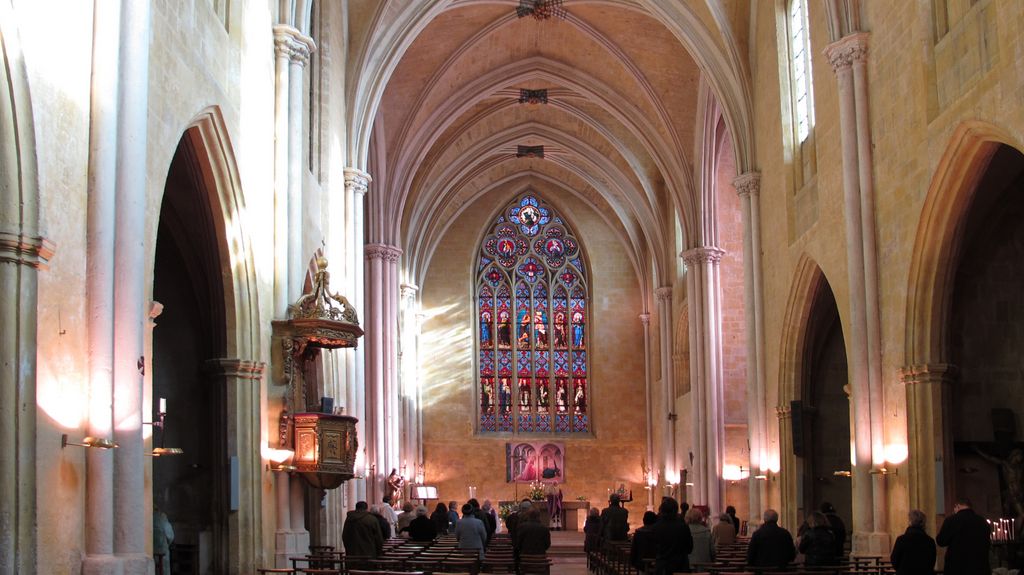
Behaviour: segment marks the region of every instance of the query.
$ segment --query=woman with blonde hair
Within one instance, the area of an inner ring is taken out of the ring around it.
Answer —
[[[710,529],[704,525],[704,517],[702,511],[695,507],[689,509],[685,514],[684,519],[691,533],[693,541],[693,548],[689,555],[689,563],[691,567],[700,564],[708,564],[713,562],[715,555],[715,551],[712,539],[712,534]]]

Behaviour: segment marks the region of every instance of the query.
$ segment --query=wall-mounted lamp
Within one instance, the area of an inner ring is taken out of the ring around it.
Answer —
[[[851,471],[847,470],[835,470],[837,471],[833,471],[833,476],[842,477],[851,477],[852,475]]]
[[[877,475],[898,475],[898,468],[888,468],[883,466],[876,469],[870,470],[868,474]]]
[[[288,473],[296,471],[298,468],[293,465],[288,465],[283,463],[271,464],[268,463],[266,467],[268,471],[277,472],[284,472]]]
[[[754,476],[754,479],[762,481],[774,480],[775,476],[769,471]]]
[[[83,439],[81,443],[76,443],[68,441],[68,434],[62,434],[61,439],[61,447],[63,448],[69,445],[100,449],[105,450],[119,447],[119,445],[111,439],[88,436]]]
[[[157,457],[180,455],[184,453],[183,449],[174,447],[170,448],[161,447],[153,448],[153,452],[145,454],[146,456]]]

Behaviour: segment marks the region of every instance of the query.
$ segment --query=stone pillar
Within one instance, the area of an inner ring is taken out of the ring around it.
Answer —
[[[148,499],[144,476],[145,462],[142,432],[143,410],[143,375],[147,362],[144,356],[144,338],[147,308],[145,279],[147,275],[144,241],[145,236],[147,175],[148,72],[150,35],[150,5],[146,2],[125,2],[122,6],[121,51],[118,98],[120,109],[117,141],[118,161],[117,165],[114,263],[114,439],[119,445],[114,461],[114,552],[123,560],[125,574],[147,574],[152,567],[152,559],[146,554],[152,526],[148,520],[150,510],[144,504]]]
[[[858,94],[867,97],[863,65],[867,50],[867,33],[857,33],[827,46],[825,53],[836,72],[839,93],[848,278],[850,294],[849,364],[853,407],[852,418],[855,441],[853,476],[854,495],[853,534],[853,554],[879,554],[889,547],[885,521],[887,500],[885,476],[870,473],[885,465],[880,340],[877,293],[877,272],[874,233],[870,156],[862,157],[861,152],[870,147],[870,134],[867,133],[867,101],[858,103]],[[855,80],[854,61],[860,70]],[[866,116],[858,119],[858,112]]]
[[[723,509],[721,498],[722,490],[721,478],[724,435],[722,385],[721,307],[720,300],[719,263],[724,251],[716,247],[709,246],[691,249],[681,254],[688,268],[687,274],[688,278],[690,320],[694,327],[692,332],[697,340],[691,342],[691,348],[697,351],[691,354],[691,363],[697,363],[697,377],[692,382],[691,390],[694,403],[694,435],[693,444],[698,463],[696,473],[699,483],[696,490],[701,499],[694,502],[710,505],[714,513]]]
[[[789,403],[775,407],[776,416],[778,420],[780,457],[786,464],[781,466],[781,470],[787,475],[792,474],[792,479],[787,477],[780,481],[780,496],[781,504],[778,510],[780,516],[780,524],[792,528],[798,526],[803,522],[804,518],[798,516],[798,509],[803,507],[802,492],[803,473],[799,461],[793,453],[792,434],[792,413]],[[761,502],[765,508],[770,507],[769,500],[765,499]],[[755,525],[761,524],[762,517],[756,517]]]
[[[87,228],[86,289],[88,316],[89,381],[88,436],[113,438],[113,416],[114,250],[118,99],[105,96],[118,93],[118,81],[121,4],[119,0],[94,4],[94,21],[91,90],[97,97],[91,98]],[[113,554],[113,494],[114,450],[88,449],[86,459],[85,557],[83,561],[83,574],[94,575],[121,572],[121,563]]]
[[[422,463],[420,450],[419,415],[420,410],[419,397],[419,386],[416,357],[417,340],[416,336],[417,296],[419,289],[416,285],[405,283],[400,286],[401,311],[399,320],[401,327],[399,331],[400,347],[398,354],[400,365],[399,377],[402,413],[401,423],[402,433],[402,441],[401,460],[410,462],[409,472],[411,477],[415,479],[417,467]]]
[[[346,248],[345,277],[350,302],[356,309],[361,321],[367,322],[365,302],[363,219],[365,194],[372,179],[368,174],[358,169],[349,167],[344,169],[345,201],[345,244]],[[353,360],[346,365],[346,380],[352,407],[348,413],[360,419],[356,427],[362,456],[358,459],[356,473],[365,476],[369,468],[366,449],[367,443],[364,366],[365,362],[365,346],[350,351]],[[354,479],[348,482],[349,500],[353,506],[355,502],[367,499],[365,479]]]
[[[677,417],[675,401],[675,389],[672,371],[672,324],[672,300],[673,290],[671,286],[664,286],[656,289],[656,294],[659,317],[659,333],[661,377],[662,383],[662,397],[665,421],[663,447],[663,458],[662,477],[665,482],[672,483],[681,481],[677,476],[679,472],[676,454],[676,423]]]
[[[740,198],[743,232],[744,298],[747,342],[746,340],[747,362],[746,377],[749,456],[748,465],[751,475],[768,475],[771,463],[768,458],[763,349],[763,310],[760,306],[762,293],[758,207],[761,176],[759,172],[748,172],[735,179],[733,183]],[[763,512],[762,490],[766,488],[766,482],[748,481],[749,521],[759,522]]]
[[[370,496],[374,502],[379,502],[383,496],[381,481],[392,469],[400,466],[394,448],[398,446],[393,436],[395,430],[392,424],[394,413],[393,395],[397,393],[393,386],[393,362],[387,353],[393,349],[389,346],[390,335],[386,332],[397,330],[397,320],[391,315],[396,307],[391,302],[398,296],[397,285],[391,286],[396,277],[395,264],[402,250],[383,244],[367,244],[365,248],[366,256],[370,263],[370,275],[367,285],[369,300],[367,315],[369,327],[366,337],[367,351],[370,357],[366,385],[370,393],[367,399],[367,443],[370,448],[369,459],[375,472],[372,477],[368,476]]]
[[[955,477],[951,425],[951,389],[957,378],[958,370],[954,365],[937,363],[904,367],[901,371],[901,379],[906,388],[907,414],[907,427],[916,431],[910,435],[909,456],[906,464],[909,469],[909,508],[922,510],[928,519],[928,533],[936,533],[935,517],[951,512],[947,508],[954,494],[951,489]]]
[[[644,352],[644,372],[646,408],[646,425],[645,429],[646,437],[646,457],[649,473],[653,475],[657,472],[658,467],[654,458],[654,421],[653,388],[651,362],[650,319],[650,313],[643,313],[638,316],[642,324]],[[648,495],[647,510],[655,511],[655,489],[657,481],[653,482],[648,478]]]
[[[228,564],[240,573],[251,572],[261,566],[262,538],[262,459],[260,455],[261,435],[260,388],[265,369],[265,363],[233,358],[208,359],[205,366],[207,371],[224,389],[224,414],[226,446],[225,454],[228,460],[237,459],[238,483],[228,489],[237,489],[237,508],[228,515]]]
[[[384,367],[385,419],[386,423],[385,440],[385,449],[388,472],[393,468],[397,470],[408,479],[408,462],[402,459],[400,423],[401,419],[397,337],[399,326],[399,299],[400,291],[398,275],[398,260],[402,251],[395,246],[390,246],[385,255],[383,297],[384,329],[383,336],[385,360]]]

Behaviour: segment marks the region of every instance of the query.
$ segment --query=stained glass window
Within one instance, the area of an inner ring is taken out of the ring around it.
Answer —
[[[590,399],[587,347],[588,339],[588,284],[581,249],[568,225],[551,207],[534,195],[528,193],[507,206],[492,224],[480,249],[476,281],[478,365],[479,429],[482,433],[586,433],[590,431],[589,411]]]

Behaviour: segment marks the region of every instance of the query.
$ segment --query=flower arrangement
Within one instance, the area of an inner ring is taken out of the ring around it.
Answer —
[[[583,502],[585,502],[589,500],[587,496],[583,495],[579,495],[574,498],[578,501]]]
[[[506,521],[510,515],[512,515],[516,510],[517,503],[511,502],[509,503],[504,503],[500,504],[499,509],[499,516],[502,521]]]
[[[546,497],[545,488],[543,482],[536,480],[530,483],[530,487],[528,493],[529,498],[534,501],[538,501],[542,500]]]

